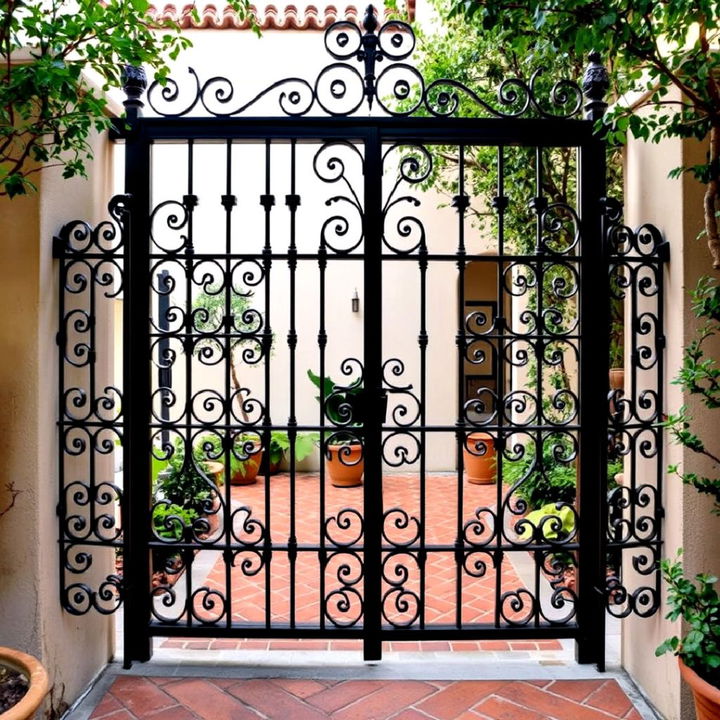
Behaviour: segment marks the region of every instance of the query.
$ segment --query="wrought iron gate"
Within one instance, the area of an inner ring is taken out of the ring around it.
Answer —
[[[326,32],[326,47],[335,60],[313,80],[283,79],[236,108],[230,80],[193,78],[189,100],[175,81],[147,92],[154,116],[142,117],[144,74],[125,69],[128,119],[116,125],[126,147],[126,193],[110,202],[111,223],[66,225],[54,242],[60,265],[60,532],[62,604],[69,613],[112,612],[125,603],[125,662],[149,659],[152,636],[363,638],[366,659],[379,658],[385,640],[576,638],[579,662],[604,663],[604,607],[617,616],[654,613],[659,604],[658,563],[661,543],[662,269],[666,245],[649,225],[636,234],[620,225],[619,205],[605,199],[605,147],[592,128],[605,109],[606,76],[593,56],[582,88],[568,81],[546,86],[541,75],[504,81],[495,101],[452,80],[429,83],[406,61],[415,48],[412,28],[394,20],[380,27],[370,11],[362,28],[339,22]],[[294,441],[302,433],[317,433],[321,456],[364,467],[363,489],[334,491],[322,460],[316,477],[300,474]],[[610,298],[628,295],[628,379],[624,390],[608,388]],[[228,481],[260,460],[277,432],[288,434],[288,477],[274,480],[266,461],[254,505]],[[560,149],[571,175],[564,198],[547,190]],[[478,457],[490,460],[491,486],[469,485],[465,466]],[[474,186],[481,158],[497,186],[491,197],[480,197]],[[532,488],[545,483],[559,495],[539,510]],[[608,457],[624,460],[624,483],[607,480]],[[319,402],[310,412],[302,399],[315,392],[306,370],[318,374]],[[450,188],[448,207],[440,209],[431,187]],[[273,98],[283,116],[252,115]],[[122,568],[114,568],[115,555],[100,548],[122,549]],[[113,355],[113,334],[122,338],[122,357]],[[153,566],[166,571],[153,585]]]

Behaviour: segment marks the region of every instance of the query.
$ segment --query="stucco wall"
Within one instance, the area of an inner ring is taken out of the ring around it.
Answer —
[[[0,644],[15,647],[39,657],[48,669],[53,686],[52,703],[58,710],[74,700],[112,654],[113,643],[110,620],[93,613],[80,619],[60,611],[56,506],[58,501],[56,420],[57,416],[57,267],[51,256],[53,235],[70,219],[81,218],[92,222],[103,218],[110,191],[109,174],[111,156],[106,137],[95,137],[92,142],[96,158],[89,168],[90,179],[63,180],[56,170],[45,171],[36,178],[40,191],[34,196],[12,200],[0,199],[0,342],[0,400],[4,409],[0,421],[0,488],[12,480],[21,492],[15,508],[0,521]],[[97,553],[93,563],[99,573],[110,566],[110,553]]]
[[[683,349],[691,341],[697,322],[692,312],[687,292],[693,289],[702,274],[714,274],[705,243],[696,239],[703,226],[702,213],[703,187],[687,174],[682,180],[667,179],[670,170],[681,165],[693,165],[704,161],[704,146],[694,141],[667,140],[657,145],[630,141],[626,156],[626,219],[631,228],[645,221],[657,225],[671,244],[671,259],[665,273],[666,287],[665,313],[667,346],[666,354],[667,382],[673,378],[681,365]],[[678,632],[680,623],[671,623],[664,618],[667,608],[664,602],[661,611],[651,619],[628,619],[623,624],[623,663],[661,713],[672,720],[693,717],[692,700],[680,681],[676,659],[669,655],[655,659],[654,650],[665,638]],[[687,574],[720,571],[720,536],[717,517],[710,515],[711,501],[680,483],[677,478],[665,475],[664,507],[666,512],[664,557],[674,557],[677,548],[683,547]],[[717,438],[716,421],[691,395],[685,396],[679,386],[666,384],[666,412],[676,411],[684,402],[696,413],[698,433],[711,441]],[[702,472],[713,472],[697,455],[670,442],[665,438],[665,464],[677,464]],[[717,357],[720,350],[717,343],[707,349]]]

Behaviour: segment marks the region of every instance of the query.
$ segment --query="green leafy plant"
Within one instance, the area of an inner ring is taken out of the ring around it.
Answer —
[[[197,449],[194,453],[196,462],[185,462],[185,443],[178,437],[174,444],[173,454],[161,470],[157,472],[154,490],[154,494],[161,496],[172,504],[201,513],[206,510],[213,491],[207,473],[203,477],[197,466],[202,466]],[[159,464],[155,462],[154,466],[156,470]]]
[[[667,560],[662,561],[662,573],[668,585],[668,603],[671,609],[666,618],[674,621],[682,617],[687,627],[682,637],[674,636],[664,641],[656,650],[657,657],[669,651],[680,657],[686,665],[694,670],[704,679],[716,687],[720,687],[720,601],[716,589],[717,578],[706,574],[695,575],[694,582],[685,577],[682,565],[678,557],[675,561]]]
[[[310,380],[321,392],[325,405],[325,415],[331,422],[348,427],[356,427],[362,424],[363,416],[362,400],[363,387],[361,378],[357,380],[349,386],[345,387],[337,383],[327,376],[322,379],[308,368],[307,373]],[[351,433],[332,432],[332,444],[351,444],[357,442],[357,438]],[[321,402],[321,396],[316,396],[317,401]]]
[[[285,454],[289,453],[291,445],[289,434],[285,431],[272,431],[271,436],[269,452],[269,459],[272,464],[277,464],[281,462]],[[299,462],[310,456],[319,441],[319,433],[297,433],[294,446],[295,452],[295,459]]]
[[[681,386],[686,392],[698,396],[705,407],[712,410],[720,407],[720,366],[717,359],[707,353],[707,343],[720,333],[720,288],[717,280],[705,277],[701,278],[692,296],[694,314],[703,321],[696,336],[684,350],[682,367],[673,383]],[[682,406],[677,413],[669,415],[663,425],[668,428],[674,441],[700,456],[711,460],[715,469],[720,471],[720,447],[714,448],[711,442],[718,440],[714,435],[710,443],[692,429],[693,416],[688,406]],[[671,465],[668,470],[672,474],[680,478],[683,483],[693,486],[698,492],[712,496],[715,502],[714,512],[720,515],[720,477],[704,475],[688,469],[681,469],[676,465]]]
[[[152,520],[154,533],[161,538],[174,541],[181,541],[183,538],[184,527],[191,527],[199,516],[198,512],[191,508],[178,505],[173,503],[167,504],[159,503],[153,509],[153,516]]]
[[[522,523],[522,529],[519,537],[524,540],[529,540],[535,532],[534,528],[538,529],[544,539],[552,541],[562,541],[571,535],[575,527],[575,514],[570,506],[550,503],[529,513],[525,518],[529,523]],[[556,520],[546,520],[546,518],[556,518]]]
[[[120,72],[124,65],[149,66],[161,82],[168,76],[168,60],[173,60],[191,44],[187,35],[182,34],[179,24],[170,20],[155,20],[150,16],[150,0],[112,0],[104,3],[93,0],[5,0],[0,6],[0,54],[4,58],[0,74],[0,195],[15,196],[34,190],[33,175],[45,167],[61,167],[63,177],[86,176],[86,162],[93,157],[89,140],[91,132],[108,129],[111,121],[105,96],[86,79],[84,71],[91,71],[104,89],[121,86]],[[229,0],[230,7],[242,17],[248,16],[257,30],[248,0]],[[194,4],[189,13],[199,19]]]
[[[562,448],[562,456],[567,456],[571,451],[570,441],[560,437],[557,442],[544,441],[542,455],[542,468],[530,470],[536,462],[535,453],[527,452],[518,460],[502,460],[504,482],[514,485],[522,479],[527,478],[517,487],[516,494],[525,501],[531,510],[536,510],[553,503],[573,504],[576,493],[576,472],[574,462],[561,463],[554,449],[556,445]]]

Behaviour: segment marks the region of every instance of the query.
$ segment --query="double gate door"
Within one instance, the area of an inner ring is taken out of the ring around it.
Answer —
[[[382,641],[575,638],[580,662],[603,662],[605,606],[619,614],[654,612],[658,602],[656,571],[660,541],[658,489],[638,479],[661,462],[656,423],[661,404],[660,241],[652,229],[637,235],[620,225],[616,207],[605,202],[605,150],[590,121],[569,118],[345,117],[298,118],[190,117],[134,117],[125,137],[126,193],[110,203],[115,224],[68,224],[57,241],[62,283],[60,322],[61,543],[63,606],[72,613],[110,612],[125,603],[125,662],[149,659],[152,637],[362,639],[366,659],[379,659]],[[610,300],[632,294],[634,321],[648,340],[632,340],[632,388],[607,394]],[[122,548],[122,568],[90,567],[99,546]],[[338,488],[329,461],[362,472],[360,484]],[[626,461],[627,487],[607,481],[608,454]],[[629,552],[640,580],[632,590],[622,572],[623,551]],[[278,446],[286,449],[279,475],[272,472]]]

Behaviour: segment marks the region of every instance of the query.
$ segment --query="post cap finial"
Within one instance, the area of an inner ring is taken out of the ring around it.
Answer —
[[[141,98],[148,86],[147,77],[144,68],[128,64],[123,66],[121,73],[121,79],[124,91],[126,95],[126,99],[123,103],[129,116],[133,115],[137,116],[145,105]]]
[[[362,24],[364,29],[368,33],[374,33],[378,26],[378,22],[374,6],[371,3],[366,9]]]
[[[589,63],[584,74],[582,84],[583,92],[587,101],[585,105],[585,118],[591,120],[597,120],[603,116],[608,106],[604,99],[610,85],[609,75],[602,62],[601,54],[593,49],[588,55]]]

